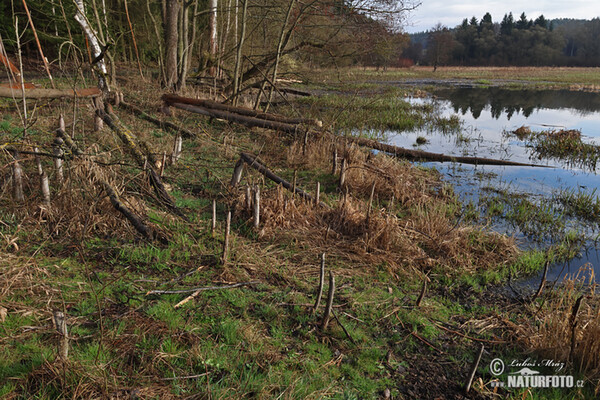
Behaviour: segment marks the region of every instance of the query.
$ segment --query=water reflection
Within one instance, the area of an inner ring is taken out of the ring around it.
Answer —
[[[496,88],[460,88],[456,89],[443,89],[435,91],[435,95],[442,99],[450,101],[455,112],[464,115],[470,113],[474,119],[478,119],[484,110],[488,110],[493,118],[497,119],[506,118],[509,122],[514,115],[521,115],[528,119],[536,110],[544,109],[551,110],[559,110],[566,109],[575,111],[575,114],[581,116],[600,111],[600,95],[594,93],[563,90],[512,90]]]
[[[387,132],[389,142],[402,147],[417,147],[424,150],[452,155],[471,155],[490,158],[498,158],[527,163],[534,162],[554,168],[475,166],[445,163],[426,163],[442,172],[464,200],[478,203],[480,196],[484,196],[485,188],[494,187],[517,193],[527,194],[532,201],[551,202],[556,193],[562,190],[600,191],[600,177],[593,171],[575,167],[559,160],[543,159],[533,156],[528,142],[507,133],[521,126],[529,126],[536,131],[552,129],[576,129],[582,131],[582,141],[590,143],[600,143],[600,95],[593,93],[565,91],[510,90],[494,88],[460,88],[450,90],[446,89],[435,91],[436,97],[429,99],[411,99],[412,103],[432,103],[440,116],[448,117],[460,112],[464,127],[460,133],[451,135],[440,131],[423,130],[399,133]],[[568,273],[573,273],[588,262],[593,266],[597,274],[600,273],[600,246],[597,242],[600,222],[591,224],[572,218],[566,222],[565,231],[574,230],[584,235],[587,245],[586,252],[568,262],[566,269],[564,263],[554,265],[549,272],[548,278],[561,280]],[[542,243],[526,236],[516,227],[505,221],[495,221],[490,228],[494,230],[516,236],[524,249],[552,244]],[[522,281],[520,287],[534,288],[539,282],[539,275]],[[417,146],[415,141],[420,135],[428,139],[426,144]]]

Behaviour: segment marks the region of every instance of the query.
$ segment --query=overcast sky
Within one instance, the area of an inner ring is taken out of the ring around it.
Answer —
[[[535,0],[525,1],[505,0],[501,1],[489,0],[466,0],[462,1],[434,0],[420,0],[421,4],[415,11],[411,12],[405,25],[405,31],[411,33],[425,31],[430,29],[439,22],[451,28],[461,24],[463,19],[475,16],[479,21],[486,12],[490,12],[494,22],[500,22],[505,14],[512,11],[514,18],[518,19],[523,11],[529,19],[535,19],[542,13],[547,19],[562,18],[591,19],[595,17],[600,17],[600,0]]]

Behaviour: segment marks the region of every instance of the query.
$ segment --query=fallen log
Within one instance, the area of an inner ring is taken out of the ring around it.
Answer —
[[[172,211],[179,216],[185,218],[184,214],[176,207],[175,202],[166,190],[159,175],[154,168],[154,158],[149,154],[143,154],[137,139],[133,133],[122,124],[117,122],[115,118],[98,108],[96,112],[104,121],[119,137],[125,145],[139,166],[145,170],[151,185],[154,189],[159,200]]]
[[[141,235],[148,240],[152,241],[158,239],[165,244],[169,242],[164,237],[160,237],[126,206],[121,201],[115,189],[97,173],[94,169],[93,172],[98,180],[102,185],[113,207],[124,216]],[[62,138],[67,146],[75,156],[81,156],[83,153],[72,140],[64,131],[61,127],[56,132],[58,136]]]
[[[294,134],[301,131],[303,129],[298,125],[294,124],[290,124],[250,117],[219,110],[210,109],[203,107],[179,103],[170,103],[171,106],[188,111],[214,118],[221,119],[242,124],[249,127],[257,127],[274,130],[290,134]]]
[[[196,137],[196,134],[182,127],[180,127],[170,122],[161,120],[153,117],[148,114],[143,110],[136,106],[128,102],[120,101],[118,106],[130,112],[135,114],[141,118],[152,123],[153,123],[163,129],[168,129],[178,134],[185,138],[192,138]]]
[[[247,108],[228,105],[209,100],[188,98],[170,94],[163,94],[162,99],[165,103],[170,104],[177,103],[198,106],[210,110],[214,110],[225,111],[234,114],[260,119],[288,124],[302,124],[318,126],[322,126],[322,122],[314,119],[302,118],[291,118],[286,116],[270,113],[262,112]]]
[[[311,92],[299,90],[294,88],[288,87],[279,87],[278,90],[283,93],[287,93],[303,97],[310,97],[314,95]]]
[[[102,94],[99,88],[93,87],[95,88],[74,89],[76,90],[70,89],[26,89],[24,92],[25,98],[30,99],[55,99],[68,97],[77,98],[99,97]],[[5,98],[10,98],[17,97],[22,98],[22,93],[20,88],[0,87],[0,97]]]
[[[258,158],[242,151],[240,154],[240,160],[247,164],[250,167],[256,170],[272,181],[283,186],[285,188],[294,193],[298,195],[309,202],[314,202],[314,198],[309,194],[303,190],[297,187],[294,187],[291,183],[280,177],[274,173],[268,168],[258,160]],[[325,203],[319,202],[320,206],[328,207]]]
[[[517,162],[505,160],[466,156],[454,156],[417,150],[413,150],[400,147],[379,142],[375,140],[351,136],[345,138],[345,139],[360,146],[370,148],[413,161],[455,162],[467,164],[480,165],[515,166],[542,167],[549,167],[549,166],[534,164]]]

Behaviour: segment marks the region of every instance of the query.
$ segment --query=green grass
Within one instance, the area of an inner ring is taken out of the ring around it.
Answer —
[[[461,126],[460,118],[454,116],[447,118],[438,116],[431,104],[412,106],[404,99],[404,92],[399,89],[391,88],[388,91],[369,96],[365,96],[358,93],[354,94],[328,94],[321,96],[303,99],[299,102],[309,113],[315,117],[323,119],[326,126],[330,126],[335,130],[343,133],[360,132],[376,136],[385,131],[395,131],[399,132],[423,128],[436,129],[446,132],[456,132]]]

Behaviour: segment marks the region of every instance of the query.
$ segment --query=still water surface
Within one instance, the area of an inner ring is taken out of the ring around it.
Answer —
[[[484,188],[495,187],[515,193],[525,193],[532,199],[551,196],[561,190],[578,190],[591,193],[595,190],[600,194],[600,165],[593,171],[571,166],[560,160],[540,159],[533,155],[527,141],[520,140],[509,133],[522,126],[528,126],[534,131],[569,129],[581,130],[583,142],[600,145],[600,94],[583,92],[559,91],[510,90],[494,88],[461,88],[439,90],[430,98],[414,98],[409,100],[412,104],[431,103],[440,116],[458,115],[464,123],[460,133],[445,133],[440,131],[422,130],[401,133],[387,132],[388,142],[403,147],[416,147],[417,136],[425,137],[429,142],[417,147],[423,150],[453,155],[473,155],[543,165],[553,168],[485,166],[477,166],[447,163],[424,163],[438,169],[455,188],[463,200],[477,202]],[[567,274],[577,272],[582,265],[591,264],[596,274],[600,274],[600,243],[595,242],[599,233],[572,220],[569,228],[586,233],[587,249],[570,262],[551,266],[548,275],[549,280],[560,280]],[[501,221],[493,225],[491,229],[517,237],[522,248],[532,248],[540,245],[524,235],[515,227]],[[539,284],[539,275],[523,279],[519,284],[522,288],[530,288]]]

